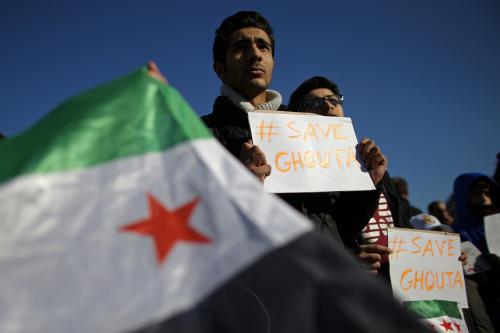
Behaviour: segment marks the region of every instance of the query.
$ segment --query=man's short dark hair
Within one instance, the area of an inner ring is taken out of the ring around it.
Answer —
[[[398,194],[403,197],[407,195],[408,195],[408,185],[405,179],[401,177],[392,177],[391,179],[394,185]]]
[[[438,209],[438,206],[442,201],[435,200],[437,201],[432,201],[432,202],[428,204],[427,209],[429,214],[433,215],[437,215],[433,213]]]
[[[324,88],[331,90],[335,95],[341,95],[338,87],[336,84],[325,77],[321,76],[315,76],[309,79],[308,79],[301,83],[291,95],[288,106],[289,110],[294,111],[298,111],[300,103],[303,99],[306,94],[315,89]]]
[[[225,65],[225,59],[229,41],[229,38],[232,33],[238,30],[249,27],[254,27],[265,31],[269,37],[271,42],[272,52],[274,58],[275,40],[274,42],[273,30],[269,23],[260,13],[253,11],[240,11],[224,19],[224,20],[220,26],[216,31],[215,39],[213,45],[213,58],[215,62],[219,62]]]

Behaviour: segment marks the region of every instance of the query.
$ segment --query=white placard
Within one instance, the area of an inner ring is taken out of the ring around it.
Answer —
[[[388,228],[388,243],[393,252],[389,257],[391,282],[394,293],[403,301],[432,300],[444,300],[457,302],[463,308],[468,308],[462,264],[458,259],[461,253],[460,238],[458,234],[397,228]]]
[[[500,256],[500,214],[490,215],[485,217],[484,220],[486,240],[489,252]]]
[[[324,116],[292,112],[268,111],[248,113],[252,135],[253,143],[262,149],[272,169],[271,175],[265,179],[264,186],[268,191],[276,193],[373,190],[374,186],[368,172],[362,170],[360,157],[356,150],[357,140],[350,118]]]
[[[491,269],[491,266],[485,260],[481,260],[481,252],[471,241],[466,241],[461,243],[462,252],[467,256],[467,262],[463,267],[465,275],[471,275],[485,271]]]

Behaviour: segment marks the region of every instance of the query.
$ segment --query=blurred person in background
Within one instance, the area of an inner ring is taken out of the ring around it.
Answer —
[[[446,203],[442,201],[432,201],[428,206],[428,214],[432,215],[438,218],[440,222],[446,225],[452,225],[454,221],[453,222],[453,218],[449,212]]]
[[[409,189],[407,181],[404,178],[400,177],[393,177],[392,180],[395,186],[398,193],[402,200],[404,209],[406,210],[406,215],[410,217],[417,215],[422,213],[422,211],[418,208],[411,205],[409,201]]]

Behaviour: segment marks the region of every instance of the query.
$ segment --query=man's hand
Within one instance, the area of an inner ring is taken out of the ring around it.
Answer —
[[[265,178],[271,174],[271,166],[267,163],[266,158],[264,154],[260,148],[250,141],[244,143],[240,155],[239,159],[253,174],[257,176],[263,184]]]
[[[364,263],[368,266],[368,270],[373,273],[377,273],[377,271],[381,266],[381,264],[383,257],[388,255],[392,253],[391,249],[385,246],[376,244],[365,244],[360,246],[361,251],[358,255]]]
[[[147,63],[147,67],[149,75],[157,79],[166,84],[168,84],[168,83],[165,77],[161,72],[154,61],[150,61]]]
[[[382,153],[379,147],[372,140],[367,138],[363,138],[358,146],[365,166],[368,170],[371,178],[375,185],[379,183],[383,177],[387,169],[388,163],[387,159]]]
[[[467,263],[468,256],[465,252],[461,252],[461,254],[458,259],[462,264],[462,265],[466,265]]]

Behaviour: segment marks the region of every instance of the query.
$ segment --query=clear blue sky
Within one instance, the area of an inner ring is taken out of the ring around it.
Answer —
[[[378,143],[388,157],[392,176],[404,176],[410,183],[410,198],[413,204],[425,210],[428,201],[447,198],[452,189],[453,180],[459,173],[476,171],[492,175],[500,146],[500,2],[496,0],[434,0],[408,1],[404,0],[306,1],[296,4],[289,1],[112,1],[4,1],[0,3],[0,131],[10,136],[25,130],[64,99],[103,82],[128,73],[152,59],[156,61],[169,80],[185,96],[199,115],[210,113],[214,97],[218,95],[220,83],[212,70],[211,48],[215,30],[223,18],[239,10],[257,10],[270,20],[275,30],[276,44],[276,67],[271,88],[280,91],[285,99],[302,80],[314,75],[325,75],[337,82],[346,98],[344,106],[346,115],[352,117],[358,137],[370,137]]]

